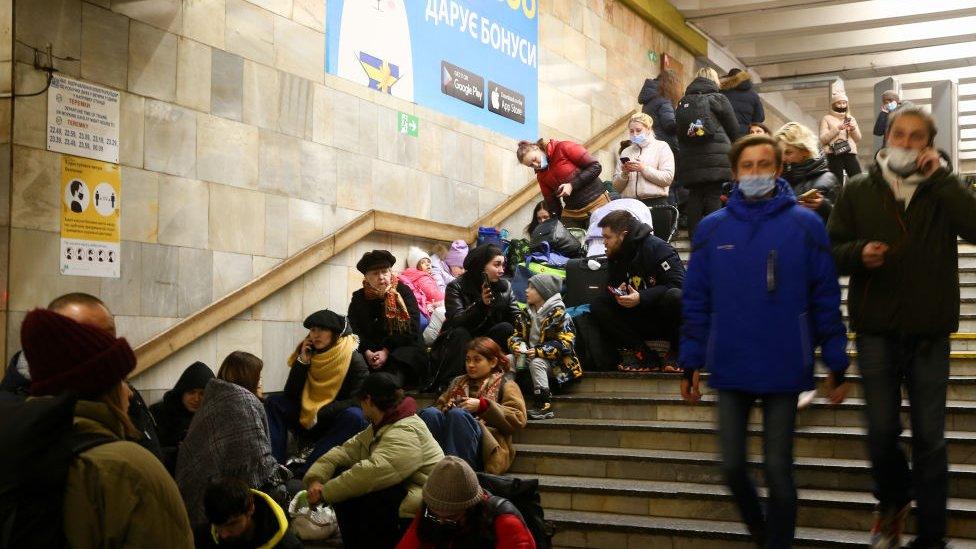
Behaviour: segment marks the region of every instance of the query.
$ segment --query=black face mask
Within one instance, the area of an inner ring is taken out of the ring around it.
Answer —
[[[841,113],[847,112],[848,108],[840,108],[836,106],[833,106],[832,109],[834,112]]]

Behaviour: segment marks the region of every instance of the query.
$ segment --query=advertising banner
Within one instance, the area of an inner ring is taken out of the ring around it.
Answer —
[[[121,183],[119,166],[108,162],[64,155],[62,159],[61,174],[61,242],[60,273],[66,275],[109,277],[118,278],[120,274],[120,199]]]
[[[327,72],[515,138],[534,138],[538,130],[538,67],[539,61],[537,0],[329,0],[327,4],[326,55]]]

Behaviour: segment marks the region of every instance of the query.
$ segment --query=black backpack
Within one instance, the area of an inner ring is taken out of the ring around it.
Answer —
[[[538,480],[495,475],[478,472],[477,477],[481,486],[494,496],[499,496],[506,499],[513,504],[522,516],[524,522],[534,538],[537,549],[551,549],[555,529],[552,523],[545,520],[538,487]]]
[[[551,251],[569,258],[574,258],[582,255],[583,249],[582,243],[573,236],[561,222],[558,218],[550,218],[537,226],[532,233],[530,243],[530,248],[534,251],[541,246],[542,242],[548,242]]]
[[[0,448],[4,449],[0,454],[0,547],[33,548],[50,548],[67,547],[63,526],[63,497],[68,470],[73,458],[88,449],[117,439],[107,435],[92,433],[76,433],[72,427],[76,399],[69,394],[56,397],[31,398],[24,401],[0,403]]]
[[[698,141],[709,140],[716,134],[715,125],[708,96],[704,94],[690,94],[683,97],[675,110],[675,118],[678,135],[689,141]]]

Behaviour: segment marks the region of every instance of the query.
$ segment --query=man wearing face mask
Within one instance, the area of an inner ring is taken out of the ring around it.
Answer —
[[[791,547],[794,536],[797,502],[792,455],[798,393],[814,389],[814,352],[818,346],[830,373],[828,401],[836,405],[846,398],[845,372],[848,366],[846,332],[840,315],[840,290],[823,221],[810,209],[798,204],[789,183],[780,177],[782,158],[776,141],[771,136],[750,136],[736,142],[729,154],[736,184],[726,208],[704,218],[693,238],[693,253],[684,285],[680,362],[686,373],[681,385],[682,397],[691,404],[700,400],[699,370],[709,370],[709,385],[718,392],[717,403],[723,474],[754,541],[762,548]],[[763,414],[764,470],[769,495],[765,513],[760,503],[746,456],[748,423],[753,404],[760,400]]]
[[[852,330],[857,332],[858,362],[866,404],[868,443],[879,510],[872,534],[873,547],[900,547],[900,535],[914,495],[917,505],[917,537],[912,547],[944,547],[946,531],[947,457],[944,433],[950,347],[949,334],[958,329],[960,299],[957,252],[957,237],[976,243],[976,198],[950,171],[933,145],[936,129],[933,118],[921,109],[904,107],[891,114],[886,147],[878,152],[870,172],[854,179],[842,192],[827,224],[839,273],[850,275],[849,303]],[[898,441],[902,432],[900,415],[903,382],[909,395],[912,432],[912,471]]]

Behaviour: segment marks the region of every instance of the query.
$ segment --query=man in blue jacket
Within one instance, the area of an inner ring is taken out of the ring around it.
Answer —
[[[693,255],[685,282],[680,361],[686,372],[681,388],[683,398],[692,404],[700,399],[699,370],[709,370],[709,385],[718,392],[718,419],[723,473],[750,533],[761,546],[772,548],[790,547],[794,536],[797,499],[792,470],[793,441],[798,393],[814,388],[814,349],[819,346],[830,373],[830,401],[836,404],[844,400],[847,389],[843,376],[848,366],[845,329],[840,314],[840,290],[827,234],[821,219],[809,209],[799,206],[789,184],[781,178],[781,152],[770,136],[758,135],[739,140],[729,152],[736,184],[726,208],[703,219],[693,241]],[[757,400],[762,401],[765,475],[770,495],[767,509],[764,514],[746,462],[747,423],[751,407]]]

